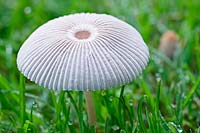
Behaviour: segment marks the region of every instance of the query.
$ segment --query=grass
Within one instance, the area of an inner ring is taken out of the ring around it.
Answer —
[[[6,1],[0,0],[0,132],[61,132],[103,132],[107,133],[114,132],[134,132],[164,132],[179,132],[177,133],[193,132],[200,133],[200,33],[200,19],[199,14],[200,2],[197,0],[188,1],[184,0],[169,1],[163,0],[157,1],[151,0],[147,1],[143,0],[138,1],[126,0],[104,0],[100,1],[96,0],[90,1],[89,0],[77,1],[69,0],[65,2],[61,0],[55,1],[51,0],[31,1],[22,0],[16,1],[8,0]],[[98,121],[96,128],[89,127],[85,101],[82,92],[62,91],[55,92],[41,87],[29,81],[22,76],[17,69],[16,64],[16,56],[19,48],[25,40],[37,27],[53,18],[76,12],[87,12],[108,13],[126,21],[135,27],[142,35],[150,50],[150,60],[148,65],[141,75],[131,83],[125,86],[111,89],[93,92],[95,107]],[[161,34],[168,29],[176,31],[179,36],[180,46],[176,57],[173,61],[168,58],[157,50]]]

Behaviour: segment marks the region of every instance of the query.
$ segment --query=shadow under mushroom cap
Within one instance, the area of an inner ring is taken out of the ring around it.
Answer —
[[[134,80],[136,76],[140,74],[147,64],[149,56],[148,48],[139,33],[130,25],[112,16],[104,14],[83,13],[60,17],[52,20],[41,26],[29,36],[20,49],[17,58],[17,65],[19,70],[29,79],[40,85],[50,89],[63,90],[93,90],[110,88],[122,85],[130,82]]]

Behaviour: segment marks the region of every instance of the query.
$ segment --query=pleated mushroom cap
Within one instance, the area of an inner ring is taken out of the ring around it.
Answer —
[[[57,90],[83,90],[81,91],[89,90],[106,89],[126,84],[134,80],[136,76],[140,74],[147,64],[149,56],[148,48],[139,33],[130,25],[112,16],[104,14],[83,13],[60,17],[52,20],[39,27],[36,31],[32,33],[19,50],[17,57],[17,64],[18,68],[27,78],[44,87]]]

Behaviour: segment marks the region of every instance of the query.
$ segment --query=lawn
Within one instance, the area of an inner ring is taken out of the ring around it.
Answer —
[[[200,133],[200,19],[199,15],[200,5],[200,0],[161,0],[157,1],[153,0],[59,0],[0,0],[0,132],[33,132],[52,133],[56,132],[60,133],[69,132],[103,132],[108,133],[112,132],[129,133],[151,132],[154,133],[180,133],[193,132]],[[55,91],[39,86],[25,78],[17,69],[16,59],[19,48],[28,37],[35,29],[49,20],[61,16],[80,12],[87,12],[104,13],[112,15],[128,23],[134,27],[140,32],[150,51],[150,57],[148,65],[141,75],[129,84],[124,86],[106,90],[92,92],[97,118],[97,122],[95,127],[90,127],[88,123],[88,115],[84,96],[83,92],[75,91]],[[179,46],[176,52],[176,58],[170,59],[158,50],[161,35],[168,30],[172,30],[176,32],[179,38]]]

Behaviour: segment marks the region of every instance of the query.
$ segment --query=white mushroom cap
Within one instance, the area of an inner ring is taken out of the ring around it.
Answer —
[[[139,33],[130,25],[112,16],[104,14],[83,13],[60,17],[52,20],[41,26],[33,33],[29,37],[24,43],[20,49],[17,58],[17,65],[19,70],[29,79],[40,85],[50,89],[63,90],[93,90],[110,88],[126,84],[134,80],[136,76],[140,74],[147,64],[149,56],[148,48]]]

